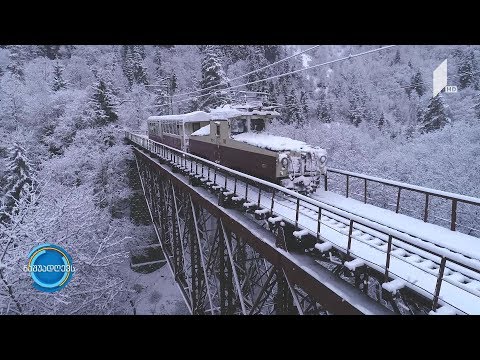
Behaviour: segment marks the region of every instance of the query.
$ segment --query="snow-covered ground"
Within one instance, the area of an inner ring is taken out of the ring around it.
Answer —
[[[127,260],[122,268],[125,277],[125,281],[129,282],[129,287],[135,292],[133,306],[137,315],[185,315],[190,314],[181,294],[167,265],[151,273],[147,274],[138,273],[131,270]]]

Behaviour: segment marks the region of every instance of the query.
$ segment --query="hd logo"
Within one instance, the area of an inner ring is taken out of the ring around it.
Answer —
[[[433,98],[437,95],[445,88],[445,93],[457,93],[457,86],[447,86],[447,58],[433,71]]]

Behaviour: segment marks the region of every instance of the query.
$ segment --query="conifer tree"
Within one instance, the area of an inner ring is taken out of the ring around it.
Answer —
[[[448,105],[445,104],[441,94],[439,94],[432,98],[424,114],[422,123],[420,129],[420,133],[426,133],[440,129],[451,122],[451,120],[448,115],[447,112]]]
[[[400,63],[401,59],[399,50],[397,49],[395,56],[392,62],[392,65],[395,65]]]
[[[424,84],[422,76],[420,72],[421,71],[417,71],[415,75],[412,77],[411,82],[411,89],[415,90],[420,97],[424,95],[426,91],[426,88]]]
[[[476,76],[475,71],[476,73],[476,68],[475,64],[473,51],[469,50],[460,57],[460,63],[458,69],[458,84],[460,90],[464,89],[470,86],[476,86],[475,82]]]
[[[8,213],[12,211],[16,201],[20,200],[20,198],[28,193],[28,187],[32,185],[33,179],[32,165],[29,160],[25,149],[19,140],[15,140],[12,145],[8,150],[8,156],[5,174],[6,182],[5,193],[3,197],[3,201],[4,211]]]
[[[206,89],[201,92],[202,97],[200,98],[202,102],[201,108],[205,110],[209,108],[213,108],[224,105],[230,102],[229,96],[224,90],[228,85],[228,79],[223,69],[216,49],[212,46],[208,46],[205,50],[205,57],[202,62],[201,69],[202,78],[200,83],[201,89]]]
[[[93,112],[93,120],[96,126],[104,126],[110,123],[116,122],[118,120],[118,116],[116,112],[116,105],[117,103],[116,98],[111,89],[107,81],[100,77],[97,80],[93,87],[93,94],[91,98],[89,103],[91,108]]]
[[[307,94],[306,92],[302,90],[300,93],[300,101],[299,99],[300,105],[300,113],[301,123],[303,124],[308,121],[309,109],[307,101],[308,99]]]
[[[148,84],[146,69],[144,64],[145,50],[143,45],[124,45],[121,49],[122,70],[127,79],[130,88],[135,84]]]
[[[53,91],[58,91],[66,88],[66,82],[63,78],[63,68],[57,61],[54,67],[54,76],[53,83],[52,87]]]
[[[7,66],[7,70],[11,72],[18,79],[23,81],[24,79],[23,63],[24,61],[23,56],[22,49],[20,45],[13,45],[9,47],[9,56],[10,62]]]

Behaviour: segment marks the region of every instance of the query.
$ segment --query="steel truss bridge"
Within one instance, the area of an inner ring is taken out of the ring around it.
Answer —
[[[132,144],[143,190],[156,233],[168,264],[190,312],[196,314],[466,314],[480,310],[480,261],[474,257],[404,230],[364,217],[339,206],[300,194],[151,140],[141,133],[125,131],[126,140]],[[394,188],[396,194],[395,213],[399,213],[402,191],[412,191],[426,198],[421,220],[426,223],[430,215],[429,205],[435,196],[451,203],[447,232],[461,236],[456,231],[458,203],[480,207],[480,199],[457,195],[339,170],[328,170],[330,174],[345,177],[346,199],[361,188],[360,200],[367,204],[372,183]],[[361,186],[353,187],[352,178],[360,181]],[[324,178],[324,191],[332,182]],[[464,309],[463,303],[472,303]]]

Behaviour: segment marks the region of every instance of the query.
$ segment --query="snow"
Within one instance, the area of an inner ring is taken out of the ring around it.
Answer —
[[[480,242],[478,238],[458,232],[454,232],[434,224],[426,223],[421,220],[368,204],[366,204],[351,198],[346,198],[341,195],[317,188],[317,192],[311,195],[314,199],[336,207],[397,230],[414,237],[421,239],[428,240],[428,242],[446,250],[471,257],[473,259],[480,260]],[[476,269],[480,269],[480,261],[474,264]],[[445,254],[451,258],[453,254]],[[464,256],[462,260],[468,260]]]
[[[261,209],[255,210],[255,213],[259,215],[268,214],[269,212],[269,210],[265,208],[263,209]]]
[[[234,118],[240,116],[245,115],[245,114],[237,109],[234,108],[229,105],[225,105],[224,107],[220,107],[210,110],[209,117],[210,115],[210,119],[214,120],[218,120]]]
[[[267,220],[271,223],[274,224],[278,222],[280,222],[284,219],[282,217],[278,216],[276,217],[271,217]]]
[[[295,231],[293,232],[293,236],[297,238],[302,238],[302,237],[307,235],[308,233],[309,232],[305,229],[301,229],[303,230]]]
[[[174,278],[170,272],[168,266],[164,266],[154,272],[146,274],[138,273],[131,270],[129,266],[122,265],[122,271],[124,277],[136,294],[133,299],[134,303],[135,311],[137,315],[189,315],[189,311],[181,295]]]
[[[457,311],[454,309],[448,306],[442,306],[435,311],[433,311],[433,310],[429,312],[429,315],[457,315]]]
[[[204,126],[192,133],[191,136],[209,136],[210,134],[210,124],[208,124]]]
[[[242,108],[246,105],[238,106],[225,105],[225,106],[212,109],[208,113],[203,111],[195,111],[190,113],[174,115],[150,116],[147,121],[171,120],[172,121],[183,121],[183,123],[194,122],[201,122],[213,120],[226,120],[241,116],[251,115],[264,116],[268,115],[272,116],[280,116],[278,112],[271,110],[260,110],[252,109],[250,110]]]
[[[207,113],[203,111],[195,111],[193,112],[184,114],[172,115],[154,116],[150,116],[147,121],[164,120],[183,121],[184,123],[193,122],[209,121],[211,116]]]
[[[323,253],[328,251],[332,249],[333,246],[332,243],[328,242],[320,243],[316,243],[315,246],[316,249]]]
[[[326,155],[326,151],[318,147],[313,147],[302,141],[291,139],[286,137],[278,136],[263,132],[261,133],[253,133],[248,132],[231,136],[234,140],[274,151],[284,151],[307,152],[311,152],[316,153],[318,157]]]
[[[281,115],[277,112],[272,110],[264,110],[254,109],[254,105],[249,105],[247,104],[232,106],[228,104],[220,107],[210,110],[210,115],[212,120],[216,120],[229,119],[241,116],[251,115],[264,116],[269,115],[273,117]]]
[[[365,262],[362,260],[357,258],[351,261],[345,262],[344,266],[345,265],[350,271],[355,271],[356,269],[361,267],[365,265]]]
[[[399,290],[404,287],[405,287],[405,282],[399,279],[393,279],[395,280],[385,283],[383,283],[382,286],[384,289],[393,294],[394,294]]]

